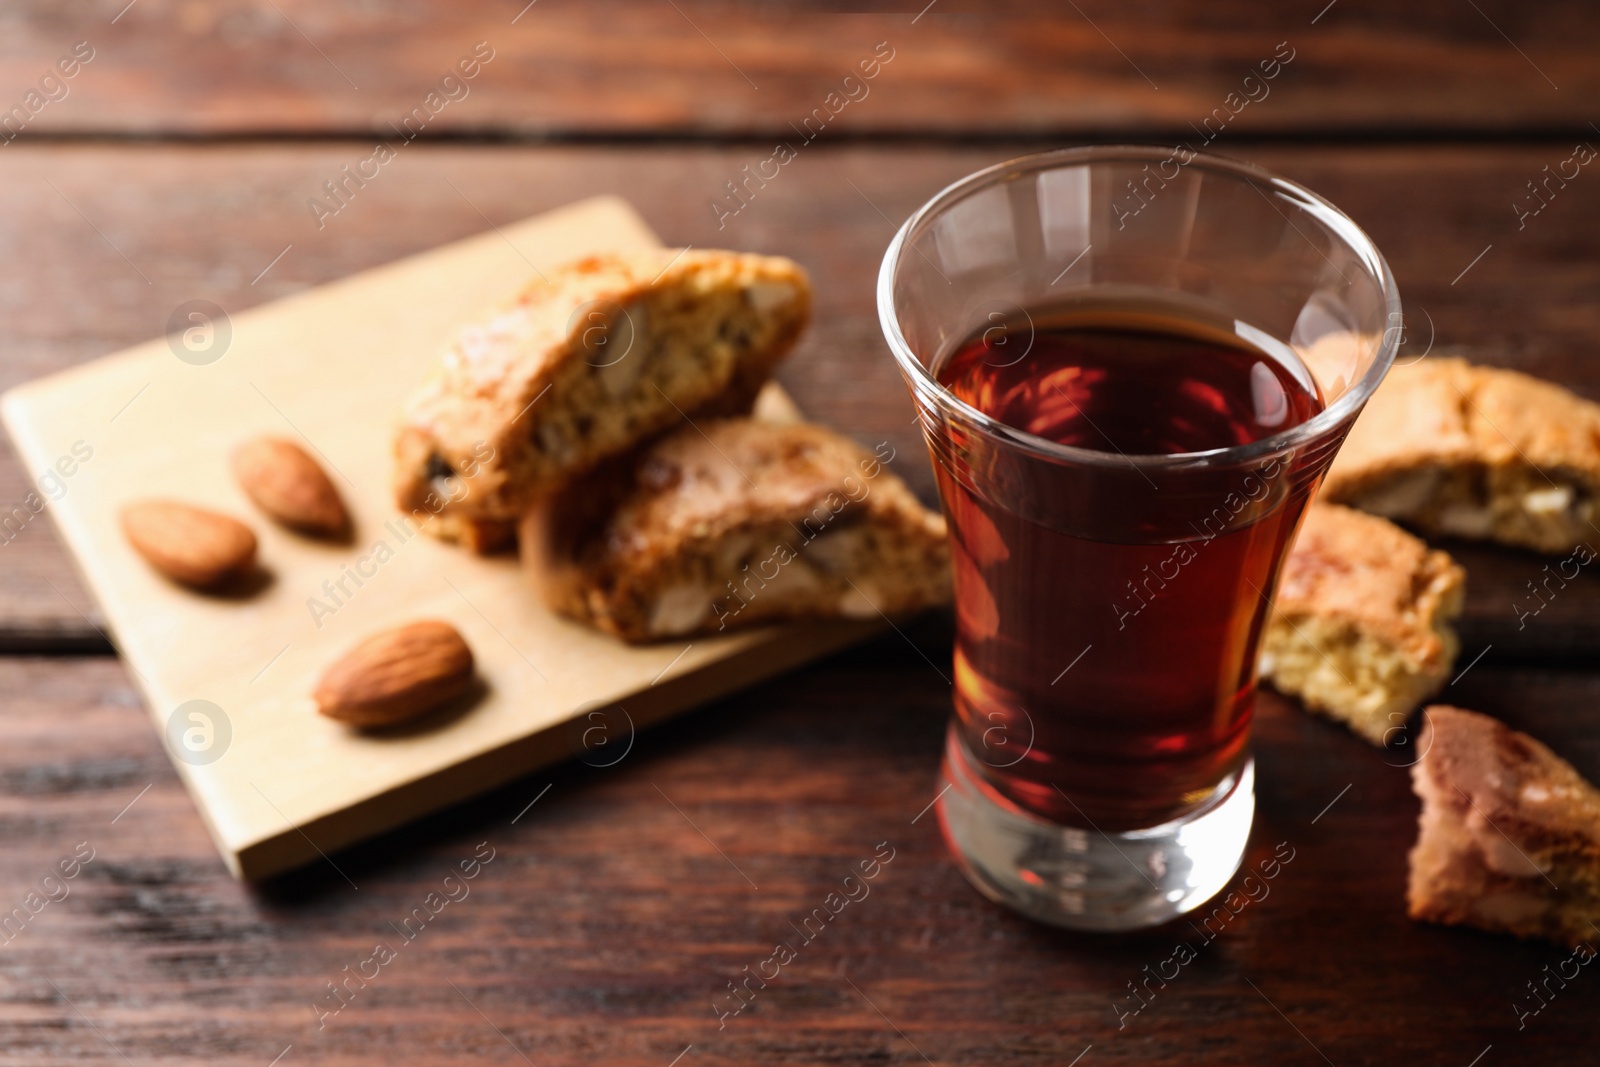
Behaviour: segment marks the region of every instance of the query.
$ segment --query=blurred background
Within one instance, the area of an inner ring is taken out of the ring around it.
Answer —
[[[1589,174],[1549,181],[1581,140],[1600,139],[1600,33],[1586,4],[1435,0],[1396,7],[1359,0],[1286,4],[1140,2],[843,4],[464,0],[456,3],[156,0],[56,3],[18,0],[0,10],[0,243],[9,266],[0,289],[0,388],[159,334],[180,302],[205,298],[232,312],[603,191],[627,197],[667,242],[777,252],[799,258],[817,277],[818,321],[782,378],[808,413],[863,437],[916,445],[872,311],[871,282],[884,245],[905,216],[947,181],[1027,150],[1089,142],[1185,142],[1266,164],[1328,196],[1370,231],[1390,259],[1417,327],[1441,346],[1470,341],[1538,374],[1600,331],[1593,301],[1595,216]],[[0,555],[0,641],[95,639],[45,580],[70,593],[75,582],[43,523],[14,536]],[[0,500],[25,494],[23,475],[0,448]]]

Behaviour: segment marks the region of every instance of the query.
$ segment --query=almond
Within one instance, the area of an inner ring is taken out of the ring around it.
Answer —
[[[339,535],[348,528],[348,513],[336,489],[319,464],[296,443],[280,438],[260,437],[248,441],[235,450],[232,457],[232,470],[239,484],[256,505],[281,524],[304,532],[323,535]]]
[[[456,629],[443,621],[423,620],[367,637],[325,670],[312,695],[322,715],[359,727],[380,727],[405,722],[437,708],[466,693],[471,683],[474,662],[471,650]]]
[[[119,517],[125,538],[158,572],[180,583],[201,588],[212,587],[253,567],[257,544],[255,535],[246,525],[228,516],[172,500],[144,500],[125,505]]]

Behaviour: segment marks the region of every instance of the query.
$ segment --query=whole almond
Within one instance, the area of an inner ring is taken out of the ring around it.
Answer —
[[[209,588],[249,570],[254,562],[257,544],[253,531],[234,518],[176,501],[155,499],[134,502],[123,507],[119,519],[126,539],[157,571],[178,582],[200,588]]]
[[[338,535],[348,528],[348,514],[336,489],[319,464],[296,443],[280,438],[258,437],[239,446],[232,455],[232,470],[239,484],[256,505],[282,524],[304,532],[325,535]]]
[[[444,705],[468,691],[473,674],[473,654],[457,630],[443,621],[423,620],[367,637],[325,670],[312,695],[322,715],[359,727],[379,727],[401,723]]]

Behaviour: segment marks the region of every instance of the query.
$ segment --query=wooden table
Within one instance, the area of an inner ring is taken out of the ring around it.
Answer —
[[[954,870],[927,809],[950,695],[935,664],[949,656],[949,621],[938,617],[645,734],[622,763],[541,774],[273,884],[236,885],[218,861],[45,517],[0,534],[0,913],[19,908],[0,936],[0,1063],[447,1064],[1105,1063],[1591,1063],[1600,978],[1582,975],[1519,1028],[1516,1006],[1564,951],[1406,921],[1402,885],[1417,812],[1402,762],[1268,694],[1259,706],[1259,812],[1250,861],[1286,842],[1295,860],[1180,976],[1119,1030],[1115,1007],[1186,931],[1097,939],[1040,929],[983,901]],[[1369,230],[1395,269],[1412,323],[1408,353],[1451,351],[1544,375],[1600,400],[1600,176],[1584,170],[1519,227],[1515,206],[1582,141],[1600,145],[1600,35],[1588,4],[1431,0],[1396,10],[1367,0],[1297,3],[865,4],[849,15],[798,2],[743,8],[680,0],[623,5],[479,0],[442,5],[275,0],[21,2],[0,14],[0,103],[19,102],[82,40],[93,50],[12,141],[1,138],[0,388],[158,334],[179,302],[205,297],[233,311],[604,190],[628,197],[667,241],[789,253],[817,279],[817,325],[781,378],[806,410],[864,440],[916,453],[908,402],[877,332],[871,284],[884,245],[906,214],[949,180],[1014,153],[1074,142],[1184,139],[1263,60],[1292,49],[1269,94],[1234,116],[1212,147],[1265,164],[1326,194]],[[1460,676],[1445,697],[1530,730],[1600,778],[1600,579],[1588,573],[1521,626],[1515,609],[1545,561],[1526,554],[1459,547],[1472,579]],[[482,40],[494,56],[387,166],[319,227],[306,201],[372,150]],[[893,849],[868,898],[846,909],[735,1016],[729,991],[863,859]],[[856,97],[734,216],[711,206],[833,93]],[[0,506],[22,502],[30,483],[9,451],[0,456]],[[446,874],[477,859],[467,897],[442,904]],[[893,55],[867,83],[842,80],[881,47]],[[94,855],[69,882],[44,881],[62,857]]]

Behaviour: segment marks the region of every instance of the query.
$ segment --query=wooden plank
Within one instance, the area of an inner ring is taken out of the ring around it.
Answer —
[[[1234,93],[1258,98],[1228,123],[1253,135],[1430,130],[1522,135],[1531,129],[1586,131],[1600,78],[1593,56],[1600,37],[1583,0],[1520,7],[1509,0],[1432,0],[1397,7],[1351,0],[1267,6],[1240,1],[1125,4],[1094,0],[1068,6],[1045,2],[868,4],[849,14],[821,2],[750,5],[688,0],[665,4],[547,0],[464,0],[444,6],[240,0],[229,2],[72,5],[27,0],[9,5],[0,62],[5,108],[21,101],[80,40],[94,56],[65,86],[48,85],[22,136],[78,134],[181,135],[340,132],[386,137],[480,41],[491,58],[474,79],[435,98],[420,133],[534,137],[611,135],[792,137],[814,109],[827,108],[825,136],[903,134],[1120,138],[1190,132]],[[843,82],[881,47],[893,59],[868,82]],[[1276,55],[1294,57],[1271,83],[1243,81]]]
[[[816,324],[780,377],[804,409],[871,445],[885,441],[914,459],[900,468],[930,501],[933,489],[903,387],[882,343],[873,306],[873,281],[881,253],[899,221],[947,181],[1023,150],[1019,147],[826,147],[807,150],[720,225],[710,205],[725,183],[763,155],[752,148],[409,147],[319,229],[304,202],[363,151],[345,145],[193,147],[26,146],[19,143],[0,154],[9,207],[0,214],[0,243],[16,262],[36,265],[0,291],[0,387],[156,336],[177,304],[201,296],[234,311],[599,192],[622,194],[668,242],[793,254],[813,272],[817,291]],[[1600,337],[1600,213],[1592,210],[1600,190],[1586,170],[1519,230],[1514,206],[1540,171],[1569,157],[1570,145],[1554,143],[1513,147],[1257,148],[1239,153],[1305,182],[1340,205],[1371,232],[1397,274],[1413,322],[1409,353],[1450,351],[1540,374],[1600,400],[1600,373],[1589,356]],[[1490,658],[1587,655],[1600,651],[1600,578],[1586,573],[1522,628],[1515,610],[1546,561],[1527,553],[1475,548],[1462,551],[1471,573],[1467,654],[1491,644]],[[40,519],[0,550],[0,640],[14,647],[100,640],[79,613],[94,611]],[[1,509],[24,499],[24,478],[8,456],[0,465]]]
[[[214,348],[192,354],[162,338],[18,387],[0,396],[0,417],[30,469],[49,469],[62,454],[71,459],[46,486],[71,485],[52,506],[52,516],[100,604],[227,864],[241,878],[256,880],[314,860],[323,851],[375,836],[518,775],[587,751],[584,712],[598,710],[601,735],[664,718],[874,634],[877,620],[770,626],[679,642],[634,647],[555,615],[531,596],[514,556],[482,557],[427,537],[425,512],[396,517],[390,486],[392,417],[462,320],[515,296],[528,273],[596,253],[661,247],[625,201],[599,196],[234,316],[226,330],[207,319]],[[324,669],[354,643],[406,620],[450,621],[471,646],[480,692],[464,708],[379,736],[319,717],[310,695]],[[262,581],[249,595],[202,596],[162,578],[128,546],[117,516],[129,499],[188,500],[244,517],[258,530]],[[305,538],[260,521],[225,461],[242,440],[274,433],[303,441],[338,482],[354,531],[347,545]],[[192,721],[208,732],[203,752],[181,746]]]
[[[607,769],[578,764],[530,778],[254,891],[229,879],[115,662],[0,659],[0,690],[13,695],[0,725],[0,906],[18,907],[57,863],[85,842],[95,857],[8,940],[0,1060],[41,1066],[128,1061],[266,1064],[292,1046],[282,1062],[475,1064],[584,1062],[665,1067],[692,1045],[680,1064],[969,1063],[1016,1065],[1081,1061],[1174,1065],[1213,1062],[1372,1064],[1402,1062],[1467,1064],[1492,1044],[1489,1062],[1588,1063],[1600,982],[1576,978],[1519,1030],[1515,1007],[1566,952],[1479,933],[1413,925],[1403,916],[1403,883],[1417,812],[1405,769],[1341,729],[1266,699],[1257,727],[1260,812],[1248,858],[1255,865],[1284,842],[1295,858],[1152,1001],[1120,1030],[1116,1006],[1193,931],[1185,927],[1111,939],[1050,932],[989,904],[966,885],[949,860],[928,805],[948,711],[948,687],[899,636],[893,636],[642,735],[627,759]],[[1542,736],[1590,776],[1600,776],[1600,680],[1592,675],[1476,668],[1457,686],[1458,699]],[[869,890],[807,941],[795,930],[881,842],[895,851]],[[735,1016],[728,993],[783,941],[798,955]],[[934,625],[909,632],[935,660],[949,654]],[[350,982],[343,1005],[328,989],[364,967],[371,980]],[[489,850],[471,882],[444,878]],[[386,965],[365,964],[380,943],[395,954]]]

